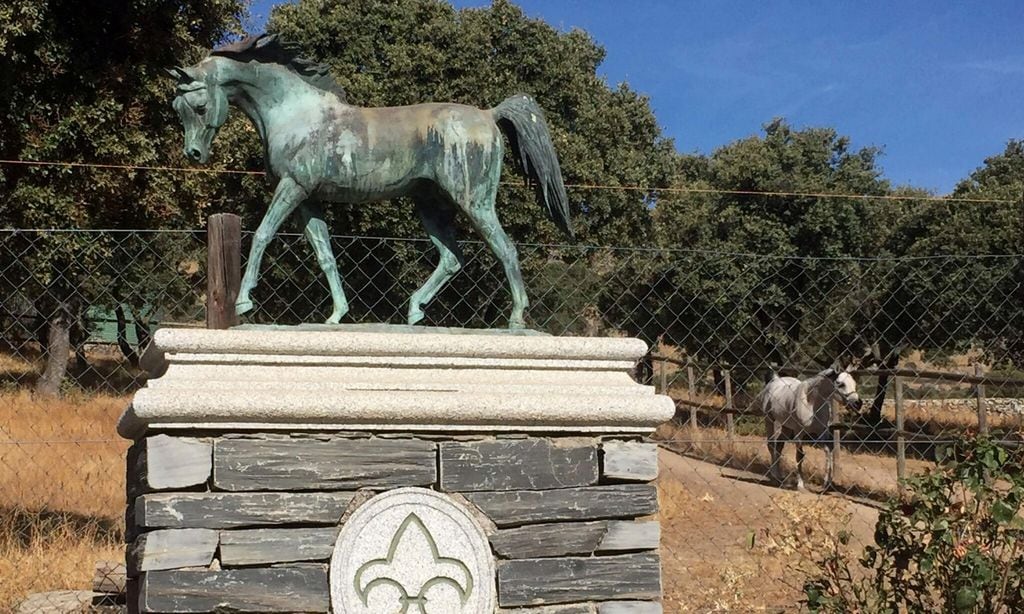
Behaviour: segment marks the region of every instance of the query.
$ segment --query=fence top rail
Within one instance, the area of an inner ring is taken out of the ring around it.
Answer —
[[[677,408],[689,408],[706,411],[713,411],[715,415],[728,414],[743,416],[748,416],[763,417],[764,413],[760,411],[743,408],[730,407],[723,405],[678,399],[673,398]]]
[[[1024,386],[1024,378],[966,374],[953,372],[904,368],[865,368],[851,370],[851,374],[855,376],[870,376],[903,377],[915,379],[927,379],[960,383],[1002,386]],[[653,354],[650,359],[684,367],[696,367],[706,371],[717,368],[726,371],[736,369],[739,365],[717,364],[702,364],[692,360],[680,359]],[[815,367],[798,367],[787,366],[777,368],[776,372],[787,375],[802,375],[819,373],[822,369]],[[745,367],[753,371],[763,371],[764,367],[753,368]]]
[[[717,249],[698,249],[644,245],[603,245],[588,243],[541,243],[517,242],[516,246],[521,248],[540,249],[686,255],[721,258],[745,258],[761,260],[803,262],[839,262],[862,263],[1000,259],[1019,260],[1024,259],[1024,253],[933,254],[929,255],[879,255],[871,256],[855,255],[833,256],[778,254],[768,254],[738,251],[724,251]],[[198,234],[207,232],[206,228],[181,229],[75,228],[24,228],[2,227],[0,233],[8,234],[26,233],[75,234]],[[404,242],[430,244],[430,239],[423,237],[375,236],[367,235],[333,234],[329,236],[333,240],[353,241]],[[274,235],[280,237],[303,238],[303,233],[284,231]],[[461,245],[487,245],[482,240],[469,239],[457,241]],[[255,229],[242,229],[243,236],[255,234]]]

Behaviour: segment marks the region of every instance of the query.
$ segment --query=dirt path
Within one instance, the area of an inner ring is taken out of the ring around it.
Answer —
[[[659,486],[661,501],[663,575],[666,612],[718,612],[777,611],[794,608],[802,597],[802,585],[806,572],[813,571],[816,561],[830,546],[835,535],[842,529],[852,533],[852,545],[857,551],[871,541],[877,514],[876,509],[837,497],[787,491],[729,477],[731,470],[661,450]]]

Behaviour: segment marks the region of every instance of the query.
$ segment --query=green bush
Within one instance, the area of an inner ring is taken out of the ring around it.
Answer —
[[[1024,495],[1024,452],[1019,448],[1008,450],[988,438],[965,439],[941,450],[938,465],[933,471],[906,480],[907,494],[892,498],[880,514],[875,531],[875,545],[866,547],[858,560],[853,563],[838,543],[847,541],[842,535],[831,552],[821,563],[821,574],[805,583],[806,604],[812,612],[890,612],[995,613],[1024,612],[1024,519],[1020,513]]]

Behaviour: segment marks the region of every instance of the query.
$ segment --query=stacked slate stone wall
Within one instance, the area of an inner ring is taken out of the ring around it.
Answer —
[[[340,528],[355,509],[378,492],[411,485],[440,491],[470,508],[487,534],[496,563],[498,612],[597,614],[651,614],[662,611],[656,489],[657,447],[625,437],[508,435],[449,438],[340,432],[312,434],[155,434],[136,442],[128,455],[127,557],[131,602],[142,612],[260,611],[265,612],[330,612],[328,566]]]

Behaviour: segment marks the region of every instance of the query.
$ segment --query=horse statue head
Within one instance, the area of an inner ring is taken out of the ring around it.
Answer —
[[[185,133],[184,155],[191,161],[201,163],[208,161],[213,139],[227,118],[228,107],[234,100],[240,75],[239,65],[260,65],[264,68],[245,72],[257,78],[262,74],[269,83],[273,67],[280,67],[294,74],[303,81],[335,95],[341,102],[345,102],[345,92],[333,79],[326,65],[300,58],[298,48],[292,43],[282,40],[275,34],[260,34],[212,50],[207,57],[192,67],[175,66],[166,70],[167,74],[177,81],[176,94],[173,105],[182,123]]]
[[[184,129],[184,155],[193,162],[204,163],[208,162],[213,140],[219,130],[226,120],[228,112],[228,97],[224,89],[215,79],[212,71],[200,64],[194,67],[186,68],[178,66],[167,69],[168,74],[177,80],[176,96],[173,102],[173,107],[178,114]]]

